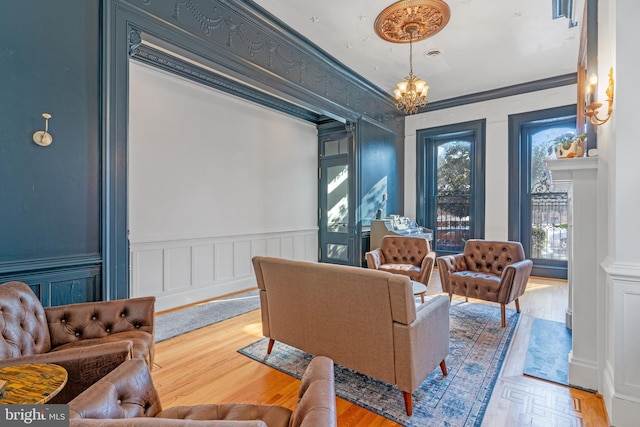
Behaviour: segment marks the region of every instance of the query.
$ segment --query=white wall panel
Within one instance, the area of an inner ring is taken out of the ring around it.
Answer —
[[[191,251],[189,247],[171,247],[164,250],[164,257],[165,275],[166,279],[164,289],[168,291],[174,291],[189,287],[191,284]]]
[[[132,296],[161,295],[164,290],[163,250],[160,248],[158,249],[146,250],[133,252],[132,260],[132,264],[137,266],[132,275],[132,282],[136,282],[138,286],[132,287]]]
[[[215,277],[216,281],[227,280],[233,279],[234,271],[234,246],[232,242],[225,242],[215,244]]]
[[[214,266],[214,248],[212,244],[210,245],[197,245],[192,247],[192,257],[193,285],[197,287],[209,286],[213,284],[215,271]]]
[[[235,277],[251,275],[252,273],[251,265],[250,261],[251,257],[251,245],[250,241],[240,241],[234,243],[234,255],[233,259],[234,265],[233,271]]]

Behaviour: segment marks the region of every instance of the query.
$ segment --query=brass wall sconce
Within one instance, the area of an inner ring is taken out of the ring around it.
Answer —
[[[614,92],[614,88],[613,67],[611,67],[609,71],[609,83],[606,92],[608,107],[606,117],[602,118],[598,117],[598,109],[603,106],[603,104],[595,101],[595,93],[597,86],[598,79],[596,74],[594,73],[590,76],[587,87],[586,95],[586,99],[589,104],[585,106],[585,111],[584,115],[589,118],[590,123],[597,126],[606,123],[611,117],[613,108]]]
[[[47,146],[51,144],[53,140],[52,135],[48,131],[48,121],[52,116],[47,113],[43,113],[42,116],[45,120],[45,131],[36,131],[33,135],[33,141],[37,144],[41,146]]]

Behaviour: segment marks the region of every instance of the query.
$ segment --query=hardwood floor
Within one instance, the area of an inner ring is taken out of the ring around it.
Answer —
[[[262,337],[260,311],[257,310],[156,344],[155,366],[152,375],[164,408],[179,405],[240,402],[277,404],[292,408],[296,401],[299,381],[287,375],[237,353],[238,349]],[[520,426],[578,426],[597,427],[609,425],[603,401],[599,395],[527,377],[522,374],[534,316],[563,322],[567,298],[567,286],[565,281],[531,278],[525,294],[520,300],[522,315],[484,418],[483,427]],[[342,427],[390,427],[398,424],[339,398],[337,398],[338,424]],[[441,293],[438,271],[435,271],[428,287],[427,295]]]

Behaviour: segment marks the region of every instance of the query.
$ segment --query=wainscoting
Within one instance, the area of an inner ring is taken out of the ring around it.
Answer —
[[[242,235],[140,242],[131,242],[131,297],[154,295],[156,299],[156,311],[162,311],[231,293],[255,287],[256,283],[251,261],[252,256],[262,255],[309,261],[317,261],[317,228],[301,230]]]

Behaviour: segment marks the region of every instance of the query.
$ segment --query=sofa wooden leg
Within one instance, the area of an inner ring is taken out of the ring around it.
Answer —
[[[271,352],[275,341],[273,339],[269,339],[268,347],[267,352],[267,354],[270,354]]]
[[[450,291],[449,293],[450,303],[452,301],[452,297],[453,295]]]
[[[410,416],[412,415],[412,394],[408,392],[404,391],[403,392],[403,393],[405,405],[407,415]]]
[[[501,321],[502,327],[506,327],[506,308],[505,304],[501,304]]]
[[[517,312],[518,313],[520,313],[519,299],[517,297],[515,300],[515,304]]]
[[[445,359],[443,359],[440,363],[440,367],[444,376],[447,376],[448,374],[446,366]]]

